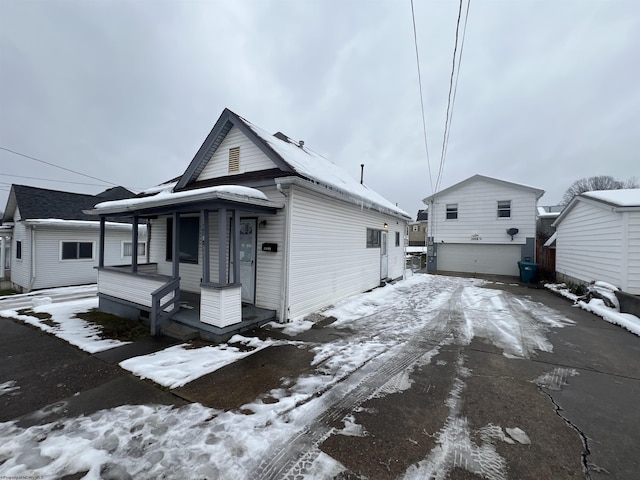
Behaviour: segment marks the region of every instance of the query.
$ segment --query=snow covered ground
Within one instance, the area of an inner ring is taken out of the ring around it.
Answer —
[[[410,374],[417,366],[430,364],[444,345],[467,345],[477,336],[497,346],[507,359],[533,357],[537,351],[553,351],[547,336],[550,329],[572,325],[571,321],[549,308],[499,290],[482,288],[482,280],[416,274],[407,280],[347,299],[322,313],[338,318],[332,326],[346,333],[331,342],[308,345],[314,356],[315,372],[294,379],[234,411],[222,411],[195,404],[180,408],[154,405],[127,405],[75,418],[67,418],[45,425],[22,428],[10,421],[0,425],[0,476],[38,475],[54,478],[85,471],[85,478],[221,478],[332,478],[345,468],[319,449],[322,442],[331,434],[366,435],[352,415],[369,399],[404,391],[412,386]],[[526,445],[529,440],[525,431],[516,426],[487,425],[472,433],[460,411],[461,397],[469,371],[461,355],[456,368],[456,381],[447,401],[450,413],[440,432],[436,432],[437,446],[424,460],[407,469],[404,479],[443,478],[455,467],[462,467],[484,478],[498,480],[506,477],[505,463],[495,449],[496,441]],[[227,344],[193,353],[181,346],[123,362],[124,367],[173,388],[246,354]],[[231,342],[252,344],[256,348],[267,348],[272,342],[238,336]],[[290,332],[303,331],[311,326],[307,321],[288,326]],[[155,371],[171,371],[164,379],[153,376]],[[342,420],[344,427],[335,427],[335,419]],[[472,438],[481,438],[482,444],[475,444]]]
[[[566,284],[545,284],[546,288],[574,301],[576,305],[601,317],[608,322],[622,327],[634,334],[640,336],[640,318],[630,314],[620,312],[618,301],[613,293],[617,288],[605,282],[595,281],[592,287],[597,292],[606,297],[613,303],[614,307],[610,307],[605,305],[604,301],[598,298],[593,298],[588,302],[579,299],[580,297],[574,294],[567,288]]]

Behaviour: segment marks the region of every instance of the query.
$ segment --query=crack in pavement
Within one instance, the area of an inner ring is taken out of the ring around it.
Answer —
[[[538,388],[540,392],[547,396],[553,405],[556,413],[568,426],[578,433],[583,445],[583,450],[581,462],[584,475],[587,480],[591,479],[590,471],[588,463],[588,457],[591,453],[588,444],[588,438],[580,428],[574,423],[561,413],[563,410],[561,406],[556,402],[551,394],[541,387],[539,386]]]

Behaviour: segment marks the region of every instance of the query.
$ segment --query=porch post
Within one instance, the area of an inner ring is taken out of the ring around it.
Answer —
[[[218,275],[218,284],[227,284],[226,272],[227,270],[226,242],[227,236],[227,212],[226,208],[219,208],[218,213],[219,232],[218,247],[219,264]]]
[[[240,283],[240,250],[239,246],[240,232],[240,224],[238,211],[234,209],[232,215],[232,224],[233,232],[232,236],[233,242],[233,275],[234,283]]]
[[[180,218],[180,214],[177,212],[173,212],[173,231],[171,232],[172,236],[172,274],[174,279],[179,277],[179,242]]]
[[[134,274],[138,271],[138,251],[137,247],[138,243],[138,215],[133,215],[132,234],[132,263],[131,267]]]
[[[99,253],[98,268],[104,268],[104,262],[105,256],[104,252],[105,248],[105,229],[106,219],[104,216],[100,216],[100,222],[99,245]]]
[[[210,283],[210,258],[209,245],[210,241],[209,228],[209,211],[204,208],[201,212],[201,222],[203,230],[202,245],[203,270],[203,274],[202,278],[204,283]]]

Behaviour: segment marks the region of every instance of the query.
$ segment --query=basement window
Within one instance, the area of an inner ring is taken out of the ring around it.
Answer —
[[[229,156],[228,173],[235,173],[240,172],[240,146],[236,147],[229,148]]]
[[[89,260],[93,259],[93,242],[61,242],[61,260]]]
[[[511,201],[498,201],[497,205],[497,217],[500,218],[510,218],[511,216]]]
[[[447,220],[456,219],[458,218],[458,204],[447,204],[446,207],[446,218]]]

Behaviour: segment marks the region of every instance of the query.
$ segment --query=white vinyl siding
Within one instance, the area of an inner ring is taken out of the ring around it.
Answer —
[[[198,180],[203,180],[227,176],[231,174],[238,174],[275,168],[276,166],[260,149],[241,132],[235,125],[228,133],[208,163],[200,174]],[[240,147],[239,166],[237,171],[230,172],[229,148]]]
[[[99,233],[98,222],[91,227],[73,225],[65,226],[52,226],[38,225],[34,229],[18,221],[14,229],[14,240],[22,240],[23,260],[13,263],[18,268],[12,268],[12,282],[27,290],[96,283],[97,279],[97,273]],[[110,229],[107,225],[105,239],[105,265],[115,265],[122,264],[121,251],[121,246],[124,241],[131,239],[131,231],[120,228]],[[89,259],[62,259],[62,243],[92,243],[93,257]],[[32,265],[32,246],[35,246],[35,265]]]
[[[151,309],[152,303],[151,293],[166,284],[169,278],[153,278],[142,275],[135,275],[107,270],[101,270],[98,272],[100,293],[117,298],[127,299],[126,300]],[[166,300],[173,297],[172,292],[160,300]]]
[[[606,281],[632,294],[640,294],[640,212],[612,212],[609,206],[601,206],[585,201],[578,201],[575,205],[557,225],[556,254],[556,272],[586,282],[597,280]]]
[[[380,248],[366,248],[366,229],[381,229],[387,222],[390,238],[398,230],[402,235],[406,228],[406,222],[371,210],[365,210],[342,201],[326,197],[295,186],[289,193],[292,227],[289,270],[289,307],[288,318],[294,319],[315,311],[349,296],[380,285]],[[402,276],[404,268],[403,245],[395,248],[395,243],[389,241],[388,256],[388,277],[395,278]]]
[[[535,238],[536,204],[536,195],[531,191],[480,179],[476,180],[438,196],[434,206],[433,223],[433,233],[436,242],[454,243],[525,244],[527,238]],[[510,198],[510,218],[497,218],[497,202]],[[446,220],[446,206],[457,205],[457,220]],[[509,228],[516,228],[520,231],[513,239],[505,232]]]
[[[18,209],[14,215],[14,226],[12,239],[11,256],[12,254],[10,276],[12,283],[26,289],[29,289],[31,266],[31,231],[27,229],[23,223],[19,221],[20,217]],[[19,240],[21,243],[21,259],[16,259],[16,254],[17,250],[16,245]]]

